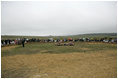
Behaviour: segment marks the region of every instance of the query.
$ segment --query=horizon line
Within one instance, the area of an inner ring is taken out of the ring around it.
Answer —
[[[1,34],[1,36],[38,36],[43,37],[56,36],[72,36],[79,35],[92,34],[111,34],[109,33],[85,33],[81,34],[76,34],[70,35],[72,34],[68,35],[42,35],[44,36],[36,35],[13,35],[11,34],[12,35],[6,34]],[[113,32],[111,33],[116,33],[117,35],[117,32]]]

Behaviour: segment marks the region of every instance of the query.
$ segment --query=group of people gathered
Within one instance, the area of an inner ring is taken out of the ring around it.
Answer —
[[[24,43],[36,42],[40,42],[44,43],[49,42],[56,42],[54,43],[58,42],[56,43],[61,42],[71,42],[69,41],[74,42],[79,42],[77,41],[84,42],[100,42],[113,43],[117,43],[117,38],[108,38],[104,37],[106,38],[99,38],[101,39],[93,38],[81,38],[75,39],[71,38],[59,39],[47,38],[49,39],[38,39],[34,38],[30,39],[26,38],[20,39],[21,38],[15,39],[9,39],[1,40],[1,46],[12,45],[18,45],[22,44],[24,48]]]

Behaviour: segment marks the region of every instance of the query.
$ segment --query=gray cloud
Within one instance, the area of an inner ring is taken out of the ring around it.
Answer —
[[[88,1],[82,2],[41,2],[31,1],[27,2],[17,1],[18,2],[12,1],[2,1],[1,8],[1,33],[2,35],[6,34],[17,35],[37,35],[41,36],[50,35],[69,35],[76,34],[95,33],[108,33],[117,32],[117,2],[115,1],[95,1],[91,2],[93,1],[86,2]]]

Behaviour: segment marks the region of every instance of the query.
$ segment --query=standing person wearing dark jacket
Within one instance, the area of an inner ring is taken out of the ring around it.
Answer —
[[[25,47],[24,45],[25,41],[23,38],[22,42],[22,46]]]

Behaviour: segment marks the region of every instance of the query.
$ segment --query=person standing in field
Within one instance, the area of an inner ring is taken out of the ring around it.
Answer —
[[[22,43],[22,47],[26,47],[24,45],[25,41],[23,38]]]

